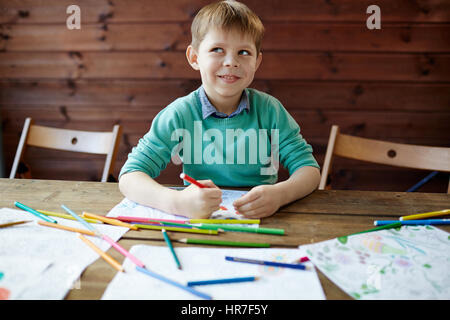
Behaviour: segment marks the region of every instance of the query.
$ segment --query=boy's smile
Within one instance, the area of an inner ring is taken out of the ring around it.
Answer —
[[[197,50],[189,46],[186,53],[189,62],[194,69],[200,71],[203,86],[208,98],[218,111],[230,114],[235,110],[240,100],[243,91],[253,81],[254,75],[262,60],[262,54],[257,52],[253,39],[248,35],[236,30],[225,31],[217,28],[212,28],[205,36],[201,42]]]

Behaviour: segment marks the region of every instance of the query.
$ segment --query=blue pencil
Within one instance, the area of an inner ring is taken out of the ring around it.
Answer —
[[[32,214],[42,219],[43,220],[48,222],[57,224],[57,221],[27,206],[19,202],[15,201],[14,204],[15,206]]]
[[[101,235],[97,229],[92,226],[82,218],[70,209],[68,208],[63,204],[60,206],[67,212],[80,222],[80,223],[93,232],[98,236],[101,237]]]
[[[404,225],[449,225],[450,223],[450,219],[425,219],[423,220],[401,220],[403,221],[397,220],[380,220],[374,221],[374,225],[379,226],[380,226],[396,222],[401,224]]]
[[[136,266],[136,270],[145,274],[149,276],[157,279],[172,285],[189,292],[195,295],[204,299],[210,300],[213,298],[212,297],[206,294],[200,292],[194,289],[184,285],[176,282],[163,276],[153,272],[145,268],[142,268],[138,266]]]
[[[211,280],[195,281],[191,281],[186,284],[189,286],[205,285],[216,284],[230,283],[245,282],[254,281],[258,279],[258,277],[251,276],[253,277],[243,277],[231,278],[217,279]]]
[[[254,264],[264,265],[269,266],[280,267],[298,269],[305,270],[306,268],[307,267],[301,264],[296,264],[284,263],[269,261],[251,259],[234,257],[226,256],[225,259],[229,261],[236,262],[240,262]]]

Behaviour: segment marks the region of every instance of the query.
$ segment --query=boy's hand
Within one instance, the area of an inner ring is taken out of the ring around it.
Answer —
[[[280,205],[280,198],[278,194],[277,190],[274,185],[262,185],[253,188],[246,194],[237,200],[233,202],[234,207],[238,212],[246,217],[251,218],[260,218],[267,217],[275,213],[279,209]]]
[[[212,212],[220,209],[220,205],[222,201],[222,191],[210,180],[199,180],[199,182],[208,188],[200,188],[192,184],[179,193],[181,194],[179,205],[180,214],[192,218],[202,219],[209,218]]]

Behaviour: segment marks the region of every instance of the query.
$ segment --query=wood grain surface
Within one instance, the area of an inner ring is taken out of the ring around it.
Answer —
[[[334,191],[324,190],[314,192],[310,195],[281,208],[278,213],[261,221],[261,227],[283,228],[287,234],[283,236],[229,232],[218,235],[221,240],[236,240],[254,242],[267,242],[279,247],[295,248],[299,245],[313,243],[373,228],[373,221],[379,219],[399,218],[399,216],[450,208],[450,195],[443,193],[414,193],[355,191]],[[66,205],[77,213],[84,211],[105,215],[123,199],[116,183],[85,182],[73,181],[41,180],[0,179],[0,208],[6,207],[14,208],[14,201],[19,201],[33,208],[59,212],[61,203]],[[66,299],[100,299],[109,282],[114,278],[116,270],[99,258],[83,272],[79,288],[73,289],[67,294]],[[136,244],[165,245],[160,231],[148,230],[134,231],[130,230],[123,237],[133,239],[122,239],[118,242],[127,249]],[[329,280],[319,270],[319,277],[327,299],[352,299]],[[122,264],[124,257],[111,248],[108,253]],[[185,234],[174,232],[167,232],[173,240],[185,238]],[[196,235],[189,237],[204,239],[217,239],[217,236],[207,235]],[[182,247],[187,245],[174,242],[174,247]],[[440,228],[449,232],[450,226]]]

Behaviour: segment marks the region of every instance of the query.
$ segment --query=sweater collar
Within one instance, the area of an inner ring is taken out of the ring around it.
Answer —
[[[250,106],[248,96],[246,90],[243,91],[240,101],[236,110],[229,115],[218,111],[212,104],[209,100],[202,85],[199,89],[199,96],[202,109],[202,113],[203,119],[205,119],[210,116],[218,118],[231,118],[239,114],[245,110],[248,112],[250,110]]]

